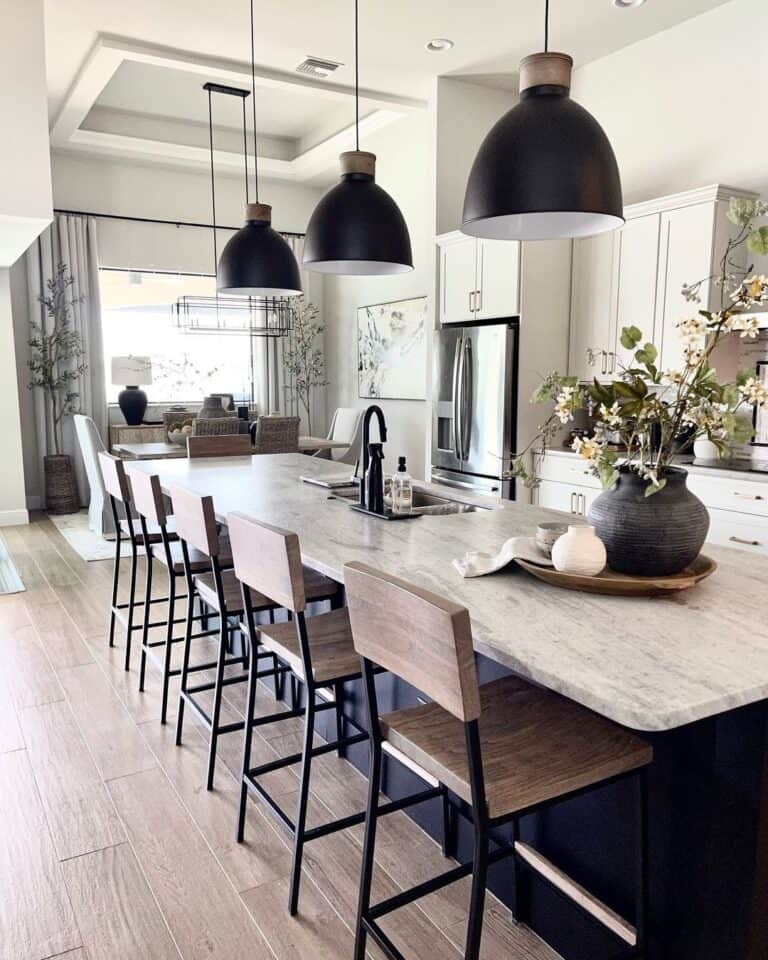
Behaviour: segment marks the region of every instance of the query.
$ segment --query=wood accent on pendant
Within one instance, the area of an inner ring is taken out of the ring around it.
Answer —
[[[272,212],[272,205],[255,202],[246,204],[246,210],[245,217],[246,221],[256,221],[271,224]]]
[[[573,60],[569,54],[554,52],[543,52],[529,55],[521,61],[519,69],[519,91],[521,92],[532,87],[544,85],[553,85],[560,86],[570,89]]]
[[[342,175],[353,174],[364,174],[375,178],[375,173],[376,155],[369,152],[356,150],[344,152],[340,155],[339,159]]]

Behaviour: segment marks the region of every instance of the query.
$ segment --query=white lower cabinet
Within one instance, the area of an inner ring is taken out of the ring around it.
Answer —
[[[709,473],[688,473],[688,488],[703,501],[710,515],[710,527],[707,542],[768,555],[768,482],[753,481],[720,471]],[[574,455],[549,453],[544,459],[539,454],[535,458],[535,471],[541,482],[534,492],[533,502],[540,507],[559,511],[571,516],[586,516],[589,507],[601,491],[598,481],[585,468],[584,461]]]

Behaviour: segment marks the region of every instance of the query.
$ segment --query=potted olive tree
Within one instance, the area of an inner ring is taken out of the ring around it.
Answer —
[[[74,387],[87,368],[85,353],[80,335],[73,327],[73,305],[84,301],[84,296],[73,294],[74,280],[67,265],[60,262],[53,277],[46,282],[46,293],[37,297],[46,314],[43,321],[30,320],[31,335],[29,340],[30,358],[27,362],[30,373],[29,389],[39,388],[43,390],[52,428],[54,453],[44,457],[46,507],[50,514],[63,514],[77,512],[79,504],[71,456],[62,452],[62,420],[79,411],[79,393]]]
[[[325,331],[325,324],[320,318],[318,308],[310,302],[305,302],[302,297],[300,308],[296,313],[292,332],[284,353],[283,361],[285,370],[292,378],[292,384],[290,388],[305,411],[308,434],[312,434],[311,414],[313,389],[329,384],[325,376],[323,352],[317,345],[317,337]]]

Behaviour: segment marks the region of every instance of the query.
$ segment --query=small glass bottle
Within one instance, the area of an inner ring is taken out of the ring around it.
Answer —
[[[398,459],[398,469],[392,478],[392,510],[395,515],[410,515],[412,508],[412,479],[406,469],[406,457],[400,456]]]

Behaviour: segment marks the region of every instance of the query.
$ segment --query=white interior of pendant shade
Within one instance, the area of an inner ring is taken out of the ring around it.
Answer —
[[[304,266],[309,270],[322,273],[345,275],[389,275],[409,272],[415,269],[410,265],[401,263],[366,260],[331,260],[327,261],[305,261]]]
[[[268,298],[297,296],[302,294],[302,289],[287,289],[272,287],[219,287],[218,292],[227,294]]]
[[[547,239],[588,237],[620,228],[624,222],[623,218],[607,214],[576,211],[564,212],[552,211],[505,215],[464,222],[460,229],[467,235],[492,239],[513,240],[543,240]]]

